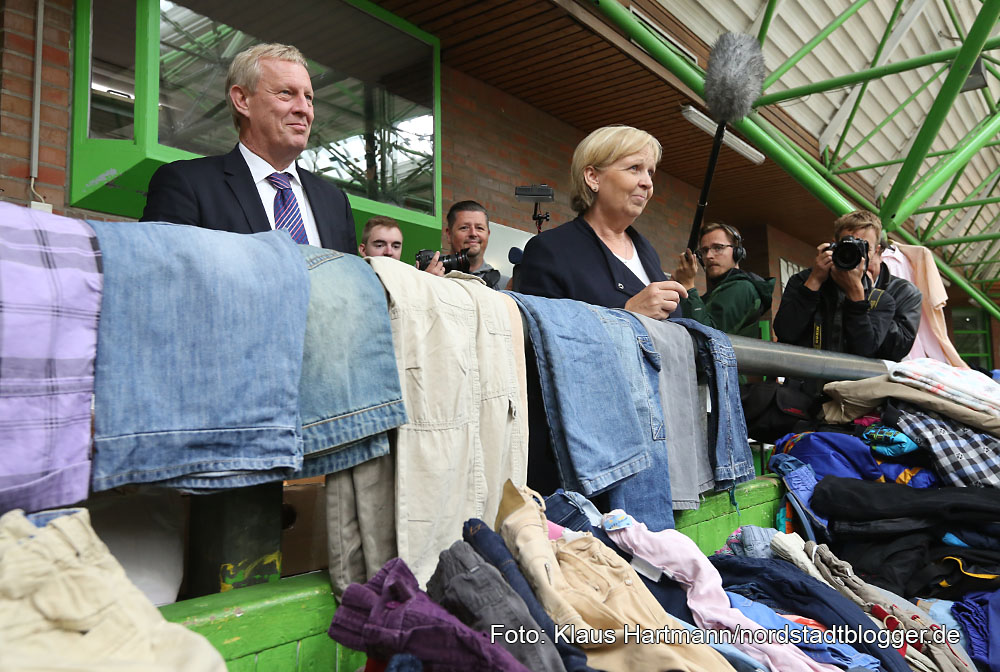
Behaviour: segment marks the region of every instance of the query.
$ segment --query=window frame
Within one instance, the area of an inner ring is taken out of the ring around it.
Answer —
[[[69,203],[73,206],[113,215],[138,218],[145,204],[149,179],[159,166],[177,160],[199,158],[199,154],[159,144],[158,133],[160,21],[159,0],[136,0],[136,50],[133,140],[89,138],[93,8],[94,0],[77,0],[75,7]],[[440,245],[443,214],[441,142],[441,80],[439,39],[367,0],[341,0],[348,4],[428,44],[432,49],[433,87],[434,166],[433,171],[434,213],[425,213],[347,193],[359,232],[370,216],[383,215],[395,218],[404,229],[406,251],[426,247],[437,249]]]

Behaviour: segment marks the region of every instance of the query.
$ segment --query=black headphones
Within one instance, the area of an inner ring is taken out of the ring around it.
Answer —
[[[721,222],[717,222],[718,226],[728,234],[733,239],[733,256],[734,264],[738,264],[748,256],[742,242],[742,236],[736,229],[729,225]],[[699,250],[695,250],[695,254],[700,264],[704,269],[704,261]],[[704,234],[699,235],[699,240]]]

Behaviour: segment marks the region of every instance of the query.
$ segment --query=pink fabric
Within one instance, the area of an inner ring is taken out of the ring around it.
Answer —
[[[923,295],[921,316],[921,320],[912,349],[903,359],[930,358],[962,368],[969,368],[961,359],[948,337],[943,308],[947,301],[947,294],[930,250],[925,247],[895,244],[895,249],[890,248],[883,252],[881,258],[892,274],[911,281],[919,288]]]
[[[651,533],[644,523],[633,521],[630,526],[608,531],[609,536],[621,548],[663,570],[686,588],[688,605],[699,628],[734,630],[737,626],[744,630],[767,630],[731,606],[723,588],[721,577],[716,569],[690,538],[672,529]],[[839,672],[839,668],[814,661],[792,644],[745,644],[735,643],[736,648],[773,670],[812,670],[818,672]],[[604,517],[620,514],[618,510]]]
[[[860,426],[867,427],[877,423],[881,421],[879,416],[870,415],[866,415],[855,419],[853,423]]]
[[[557,524],[550,521],[546,521],[548,526],[548,540],[553,541],[562,538],[563,532],[565,528]]]

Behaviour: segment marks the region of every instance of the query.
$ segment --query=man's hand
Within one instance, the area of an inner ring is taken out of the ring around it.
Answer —
[[[823,243],[817,246],[817,254],[810,274],[805,283],[805,286],[812,291],[819,291],[820,287],[830,275],[830,271],[833,266],[832,257],[832,250],[828,250],[830,243]]]
[[[435,252],[431,261],[424,270],[427,272],[442,278],[445,274],[444,264],[439,260],[440,252]]]
[[[671,280],[650,283],[641,291],[626,302],[624,309],[660,320],[666,319],[676,309],[680,299],[688,296],[686,288],[678,282]]]
[[[866,274],[865,265],[860,262],[854,269],[844,270],[834,267],[830,273],[834,281],[845,293],[849,301],[862,301],[865,297],[865,291],[863,283],[863,278]]]
[[[695,261],[695,256],[689,249],[684,251],[679,257],[679,263],[672,274],[672,278],[682,285],[686,290],[690,290],[694,288],[695,284],[695,278],[697,274],[697,267]]]

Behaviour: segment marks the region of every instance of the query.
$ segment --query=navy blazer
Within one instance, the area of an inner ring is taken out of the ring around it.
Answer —
[[[267,215],[247,164],[237,146],[229,154],[172,162],[157,169],[150,181],[146,204],[141,221],[164,221],[238,233],[257,233],[271,230]],[[357,255],[356,233],[352,211],[346,195],[334,185],[299,167],[299,177],[313,213],[322,247]]]
[[[581,215],[573,220],[555,228],[543,232],[529,240],[525,247],[522,261],[519,267],[519,292],[552,298],[568,298],[610,308],[624,308],[626,302],[645,287],[635,274],[611,252]],[[643,267],[652,282],[667,280],[660,266],[659,256],[647,240],[631,226],[625,230],[632,240]]]

